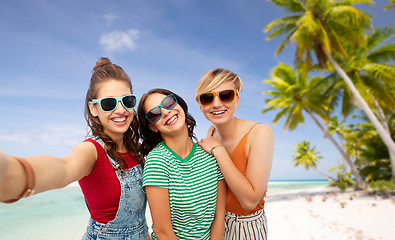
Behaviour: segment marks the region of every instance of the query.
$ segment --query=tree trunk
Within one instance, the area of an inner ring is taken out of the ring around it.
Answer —
[[[359,190],[363,189],[364,185],[364,182],[358,170],[353,162],[350,158],[349,156],[344,150],[329,133],[320,123],[311,112],[306,109],[305,110],[318,126],[324,133],[325,136],[333,143],[344,159],[350,168],[353,175],[354,175],[356,184],[355,185],[355,190]]]
[[[323,173],[315,167],[311,167],[322,176],[329,180],[330,181],[336,181],[336,179],[335,179],[330,176]]]
[[[383,110],[376,99],[374,99],[374,104],[376,109],[378,113],[377,114],[378,118],[380,121],[383,127],[388,134],[391,134],[390,131],[389,127],[385,114]]]
[[[327,52],[325,48],[322,48],[330,61],[335,68],[338,73],[343,79],[349,88],[355,99],[361,108],[365,113],[370,120],[375,129],[382,140],[387,147],[389,152],[391,165],[392,175],[392,180],[395,185],[395,143],[390,134],[387,133],[382,125],[368,105],[354,85],[352,81],[339,65],[333,57]]]

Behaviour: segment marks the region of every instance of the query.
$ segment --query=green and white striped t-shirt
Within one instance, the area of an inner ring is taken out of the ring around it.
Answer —
[[[147,155],[144,170],[143,186],[155,186],[169,189],[169,197],[171,214],[171,218],[173,230],[178,239],[209,239],[211,224],[214,218],[217,196],[217,182],[224,179],[215,158],[211,155],[205,152],[194,142],[190,153],[184,160],[162,142],[161,142]],[[156,239],[153,233],[153,239]]]

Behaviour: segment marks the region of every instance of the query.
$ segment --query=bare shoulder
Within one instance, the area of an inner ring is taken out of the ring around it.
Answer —
[[[70,166],[73,171],[77,173],[77,175],[76,179],[79,179],[90,174],[90,173],[93,169],[97,159],[97,153],[96,148],[94,144],[90,142],[83,142],[81,143],[80,143],[71,150],[70,154],[63,158],[65,159],[65,160]]]
[[[94,144],[92,142],[84,141],[86,142],[82,142],[75,146],[72,151],[73,153],[74,151],[81,152],[81,151],[84,152],[89,153],[96,152],[96,148]]]
[[[274,141],[274,135],[273,131],[271,127],[265,124],[261,123],[255,125],[251,131],[250,133],[249,140],[252,140],[253,143],[258,142],[256,143],[263,142]]]
[[[81,142],[72,149],[70,153],[66,158],[68,158],[71,160],[75,159],[79,159],[79,161],[83,161],[87,162],[91,164],[96,161],[97,157],[97,153],[95,145],[91,142]]]
[[[273,158],[274,144],[274,135],[273,131],[269,125],[263,124],[257,124],[251,131],[247,141],[248,155],[249,161],[253,162],[257,161],[258,162],[267,164],[272,162]]]

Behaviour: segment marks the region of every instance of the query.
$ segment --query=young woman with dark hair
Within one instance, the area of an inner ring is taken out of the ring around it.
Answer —
[[[153,229],[152,238],[169,240],[176,239],[223,239],[224,227],[225,195],[225,185],[222,174],[214,157],[201,149],[193,140],[195,136],[193,132],[196,123],[194,119],[188,112],[187,104],[180,96],[168,90],[162,89],[153,89],[141,98],[138,109],[142,142],[142,154],[146,156],[143,185],[146,191],[153,222]]]
[[[0,201],[7,203],[14,202],[27,195],[64,187],[74,181],[78,181],[84,195],[91,217],[88,224],[87,230],[82,239],[149,239],[145,217],[146,201],[146,196],[142,188],[142,159],[139,155],[139,146],[138,123],[134,109],[137,99],[133,93],[131,80],[121,67],[112,63],[106,58],[101,58],[94,68],[85,102],[85,116],[87,123],[91,130],[91,137],[79,144],[66,157],[58,157],[47,155],[35,156],[23,158],[6,155],[0,151]]]

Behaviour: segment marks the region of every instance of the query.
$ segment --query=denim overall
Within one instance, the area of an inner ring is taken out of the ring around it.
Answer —
[[[142,188],[143,171],[141,165],[138,165],[130,169],[122,170],[117,162],[116,162],[107,154],[109,160],[116,170],[116,174],[121,186],[121,195],[117,213],[115,218],[106,224],[100,223],[92,219],[89,220],[87,230],[81,240],[103,240],[107,239],[116,240],[136,240],[147,239],[148,229],[145,218],[146,202],[147,202],[146,195]],[[104,147],[104,142],[100,139],[94,139],[99,143]]]

